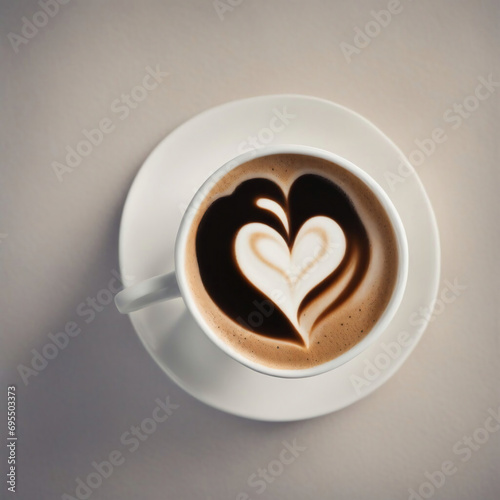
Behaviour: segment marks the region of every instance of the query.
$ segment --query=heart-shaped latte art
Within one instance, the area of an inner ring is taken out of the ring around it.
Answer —
[[[346,237],[338,223],[328,217],[322,216],[314,216],[306,221],[300,228],[291,247],[276,230],[263,223],[249,223],[240,228],[236,236],[234,246],[237,264],[246,279],[272,301],[288,318],[302,338],[307,347],[309,343],[309,333],[300,324],[298,316],[299,306],[308,293],[335,271],[344,257],[346,249]]]
[[[371,252],[367,232],[351,200],[342,188],[322,175],[305,172],[286,185],[278,178],[267,178],[272,175],[272,170],[262,178],[252,175],[241,183],[231,192],[216,198],[206,209],[197,227],[195,244],[197,264],[203,286],[212,302],[215,314],[220,314],[232,321],[236,333],[240,331],[276,342],[285,342],[303,349],[310,345],[313,337],[341,307],[357,293],[368,268]]]

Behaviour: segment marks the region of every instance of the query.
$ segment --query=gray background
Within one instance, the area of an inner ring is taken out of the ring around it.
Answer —
[[[85,478],[92,470],[91,462],[106,460],[112,450],[123,450],[126,460],[92,495],[91,499],[236,499],[241,491],[261,499],[404,499],[447,459],[457,464],[459,470],[434,492],[433,498],[490,500],[499,497],[499,432],[493,435],[464,463],[452,450],[457,442],[483,425],[490,409],[498,409],[498,246],[498,147],[499,89],[454,130],[442,120],[447,109],[472,95],[481,75],[499,81],[498,55],[499,1],[401,0],[402,11],[348,63],[339,44],[353,42],[355,30],[372,20],[371,10],[387,9],[389,0],[327,1],[283,1],[245,0],[220,18],[211,0],[171,1],[70,1],[16,53],[7,35],[21,32],[23,15],[31,19],[40,8],[35,1],[1,1],[1,186],[0,197],[2,443],[5,439],[5,387],[15,383],[18,395],[18,499],[59,499],[65,493],[74,495],[77,477]],[[343,411],[313,420],[287,424],[258,423],[227,415],[201,404],[176,387],[147,355],[128,321],[109,305],[87,326],[76,311],[79,304],[104,289],[117,266],[118,221],[129,186],[150,150],[178,125],[206,108],[234,99],[268,93],[301,93],[327,98],[358,111],[377,125],[408,154],[439,125],[447,130],[448,138],[418,169],[436,211],[442,242],[442,278],[468,286],[431,324],[419,345],[399,373],[374,394]],[[110,104],[142,80],[147,65],[157,66],[170,74],[124,121],[115,119],[116,130],[60,183],[51,168],[52,161],[64,161],[65,148],[82,140],[82,128],[92,128],[110,113]],[[68,321],[78,321],[83,330],[44,370],[24,384],[16,367],[30,364],[32,349],[43,349],[50,332],[60,331]],[[157,397],[168,397],[180,406],[135,453],[128,453],[120,443],[121,434],[151,415]],[[279,457],[283,440],[295,440],[307,449],[259,496],[247,483],[249,476]],[[2,477],[5,472],[6,450],[2,444]]]

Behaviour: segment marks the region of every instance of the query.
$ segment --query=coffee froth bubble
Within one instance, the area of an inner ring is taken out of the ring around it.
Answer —
[[[385,310],[396,284],[398,258],[396,237],[384,208],[368,186],[356,176],[339,165],[319,158],[298,154],[276,154],[249,160],[241,165],[230,164],[210,183],[203,188],[201,200],[192,215],[186,249],[185,272],[197,307],[210,327],[221,339],[250,360],[269,367],[284,369],[304,369],[324,363],[347,351],[367,335]]]

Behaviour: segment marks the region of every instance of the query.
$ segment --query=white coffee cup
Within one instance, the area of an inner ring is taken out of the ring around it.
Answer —
[[[115,303],[120,313],[130,313],[160,301],[182,297],[189,311],[204,332],[221,350],[234,359],[254,370],[269,375],[287,378],[297,378],[317,375],[338,367],[354,358],[363,351],[381,335],[394,316],[401,302],[405,289],[408,270],[408,247],[404,228],[396,209],[383,189],[364,171],[347,160],[333,153],[313,147],[297,145],[270,145],[243,154],[226,163],[209,177],[196,193],[188,206],[180,225],[175,242],[175,271],[168,274],[153,277],[124,289],[115,296]],[[275,154],[299,154],[327,160],[340,166],[352,173],[368,186],[384,208],[395,234],[398,251],[396,282],[390,299],[383,313],[367,335],[349,350],[328,362],[305,369],[281,369],[265,366],[249,359],[222,340],[204,318],[195,300],[186,275],[185,257],[187,243],[192,221],[203,201],[220,179],[233,169],[253,159]]]

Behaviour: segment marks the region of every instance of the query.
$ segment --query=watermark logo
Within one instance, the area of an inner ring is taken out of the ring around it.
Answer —
[[[253,135],[249,136],[237,146],[237,150],[239,154],[261,148],[269,144],[274,140],[276,135],[282,132],[291,122],[297,118],[297,115],[289,112],[286,105],[282,109],[274,108],[272,111],[272,116],[269,121],[267,126],[262,128]]]
[[[367,22],[362,29],[358,26],[354,27],[354,35],[352,43],[342,42],[340,48],[347,62],[351,63],[354,55],[358,55],[371,44],[372,40],[379,36],[382,31],[391,24],[394,17],[403,11],[403,6],[399,0],[390,0],[385,9],[378,11],[373,10],[370,12],[372,19]]]
[[[467,285],[458,283],[458,278],[454,278],[452,282],[448,280],[443,281],[445,285],[441,290],[434,304],[429,307],[420,307],[418,311],[414,312],[410,317],[409,322],[411,326],[423,326],[428,322],[433,322],[436,318],[442,314],[448,305],[454,303],[468,287]]]
[[[165,399],[155,398],[156,407],[152,411],[151,417],[146,417],[136,426],[132,426],[120,435],[121,450],[115,449],[108,454],[107,459],[100,462],[94,461],[90,464],[93,470],[83,479],[80,477],[75,478],[76,487],[73,495],[65,493],[61,496],[61,500],[86,500],[90,498],[94,491],[98,489],[113,473],[115,469],[121,466],[125,463],[127,453],[133,453],[138,450],[142,442],[147,441],[151,435],[155,433],[159,425],[163,423],[172,415],[174,410],[178,409],[179,405],[170,402],[168,395]]]
[[[414,168],[419,167],[430,157],[437,151],[438,147],[449,139],[450,135],[450,131],[454,131],[459,129],[467,119],[471,117],[479,108],[481,103],[489,99],[496,91],[500,86],[500,82],[494,80],[493,74],[489,74],[487,78],[481,76],[477,77],[478,83],[473,93],[467,96],[460,102],[456,102],[443,113],[442,118],[443,122],[447,124],[447,129],[442,127],[435,127],[427,137],[421,138],[414,141],[416,148],[409,152],[407,156],[409,162]],[[386,171],[384,176],[391,191],[395,191],[398,185],[404,183],[406,179],[413,175],[414,170],[408,167],[406,162],[402,160],[397,167],[396,172]]]
[[[83,129],[81,132],[82,137],[74,146],[70,145],[65,146],[66,154],[63,161],[53,161],[51,164],[52,169],[58,181],[63,182],[64,176],[73,172],[76,168],[80,166],[84,158],[88,157],[92,154],[94,150],[102,144],[106,136],[110,134],[116,130],[116,119],[108,117],[101,118],[95,128]],[[148,95],[160,85],[168,75],[169,73],[162,71],[157,64],[156,67],[147,66],[145,69],[146,73],[139,84],[133,87],[129,93],[124,93],[119,97],[113,100],[110,105],[110,112],[121,121],[126,120],[134,109],[142,102],[146,99]]]
[[[24,15],[21,19],[22,23],[20,30],[20,33],[9,32],[7,36],[15,53],[19,53],[21,46],[26,45],[34,38],[38,35],[39,31],[49,24],[50,19],[55,17],[58,13],[61,6],[68,4],[71,0],[39,0],[38,4],[41,9],[35,12],[30,19]]]
[[[388,343],[381,342],[379,351],[372,358],[363,360],[363,370],[362,375],[352,374],[349,378],[352,385],[357,395],[364,394],[381,376],[385,372],[392,366],[405,350],[404,348],[410,346],[412,342],[412,336],[407,331],[402,331],[398,335],[396,340]],[[442,314],[448,305],[454,303],[457,299],[469,286],[459,283],[458,278],[454,278],[453,281],[445,280],[444,285],[439,294],[435,302],[428,307],[423,306],[409,316],[409,325],[416,327],[423,327],[429,322],[433,321]]]
[[[271,460],[265,467],[258,468],[256,472],[252,473],[248,478],[247,483],[248,485],[256,495],[262,495],[274,481],[283,474],[287,466],[293,463],[307,448],[298,444],[295,438],[291,443],[288,441],[282,441],[283,448],[276,459]],[[241,492],[236,496],[236,500],[251,500],[252,497],[247,492]]]
[[[31,350],[31,361],[29,366],[22,364],[17,365],[17,370],[25,386],[28,385],[30,377],[37,377],[50,364],[48,363],[58,357],[59,353],[67,348],[71,340],[80,335],[83,330],[78,321],[68,321],[63,328],[58,332],[51,332],[47,334],[48,340],[40,350],[34,349]],[[99,290],[95,295],[87,297],[85,301],[80,302],[75,309],[75,313],[78,318],[83,318],[85,324],[89,324],[93,322],[99,313],[112,303],[115,295],[122,289],[122,278],[118,272],[113,269],[110,273],[112,276],[105,287]],[[133,279],[133,277],[127,275],[127,279]]]
[[[460,457],[460,463],[450,459],[443,461],[441,465],[438,469],[431,472],[427,471],[424,474],[426,480],[422,481],[418,487],[408,489],[409,496],[407,500],[426,500],[431,498],[441,488],[445,485],[449,478],[458,472],[460,464],[468,462],[476,452],[480,450],[490,439],[492,435],[500,430],[500,407],[495,410],[492,408],[488,409],[488,416],[482,425],[478,427],[469,435],[465,435],[454,444],[452,448],[452,452],[454,456]]]
[[[234,11],[235,7],[236,7],[242,4],[244,0],[213,0],[213,6],[217,15],[221,21],[224,21],[226,14]]]

